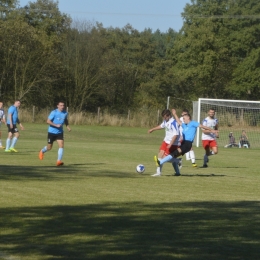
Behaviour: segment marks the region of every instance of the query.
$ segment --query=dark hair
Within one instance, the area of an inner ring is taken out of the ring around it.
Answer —
[[[171,114],[170,110],[168,109],[164,109],[161,114],[162,116],[162,117],[166,115],[166,116],[170,116]]]
[[[209,111],[212,110],[215,112],[215,109],[214,108],[210,108]]]
[[[188,114],[189,114],[189,110],[187,109],[183,109],[182,112],[184,112]]]
[[[191,115],[188,113],[187,113],[183,116],[188,116],[191,121]]]

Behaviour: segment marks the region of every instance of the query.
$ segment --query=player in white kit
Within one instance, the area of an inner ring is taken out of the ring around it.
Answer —
[[[202,144],[205,150],[204,161],[204,163],[202,167],[204,168],[208,167],[208,163],[209,161],[208,156],[214,155],[218,153],[218,148],[216,140],[217,137],[218,139],[218,134],[213,133],[207,130],[203,130],[202,128]],[[203,120],[202,125],[203,125],[210,128],[214,130],[218,130],[218,121],[215,117],[215,111],[212,107],[208,112],[208,117],[207,117]]]
[[[5,118],[5,114],[3,106],[3,102],[0,102],[0,149],[5,149],[4,145],[3,147],[2,144],[1,136],[2,134],[1,127],[2,123],[6,124]]]
[[[180,128],[177,122],[172,116],[170,110],[166,109],[162,111],[163,122],[159,125],[153,128],[148,130],[148,133],[152,133],[153,131],[165,129],[165,137],[161,145],[159,150],[158,157],[159,158],[161,159],[175,151],[180,145],[180,140],[181,134],[179,128]],[[162,165],[159,167],[158,165],[156,173],[152,177],[161,176],[162,172]],[[172,162],[172,164],[174,168],[176,173],[179,174],[179,168],[176,162]]]

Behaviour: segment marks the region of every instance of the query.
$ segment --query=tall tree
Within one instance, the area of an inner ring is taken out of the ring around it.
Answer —
[[[176,42],[171,54],[174,60],[174,64],[173,71],[175,80],[179,86],[179,91],[180,95],[191,96],[194,98],[198,97],[227,98],[232,97],[233,93],[229,87],[230,82],[232,81],[234,76],[233,72],[241,61],[249,54],[251,50],[255,48],[253,42],[258,40],[256,38],[259,25],[259,19],[254,19],[254,15],[258,15],[260,4],[258,0],[220,0],[216,1],[204,0],[192,0],[191,4],[187,4],[183,12],[184,25],[178,39]],[[244,40],[245,36],[247,40]]]

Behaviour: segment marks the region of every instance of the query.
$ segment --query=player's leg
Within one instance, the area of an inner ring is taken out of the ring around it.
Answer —
[[[11,129],[9,124],[7,124],[8,131],[8,135],[6,141],[6,145],[5,152],[11,152],[9,149],[11,144],[12,136],[13,136],[12,129]]]
[[[167,143],[163,141],[159,149],[158,156],[159,157],[155,156],[154,155],[154,159],[157,160],[157,157],[159,161],[160,160],[164,157],[169,154],[169,149],[167,149],[167,145],[168,145]],[[156,173],[150,176],[156,177],[157,176],[161,176],[162,170],[162,165],[157,165],[156,163]]]
[[[2,135],[1,126],[1,120],[0,122],[0,149],[4,149],[5,148],[2,144],[2,140],[1,139]]]
[[[18,151],[14,148],[17,142],[20,135],[17,128],[15,127],[14,126],[14,131],[12,140],[9,150],[11,150],[12,152],[16,152]]]
[[[190,153],[191,152],[188,152],[184,155],[186,156],[186,160],[191,160]]]
[[[209,159],[208,161],[208,156],[210,155],[210,151],[209,140],[202,140],[202,144],[205,150],[204,161],[203,166],[201,167],[205,168],[208,167],[207,162],[208,164]]]
[[[43,160],[44,156],[45,153],[51,150],[53,146],[53,142],[56,140],[54,135],[50,133],[48,133],[47,138],[47,146],[45,146],[39,151],[39,155],[38,156],[40,160]]]
[[[195,154],[193,149],[191,149],[189,153],[191,160],[192,165],[193,167],[197,167],[197,165],[195,161]]]
[[[58,148],[59,146],[58,153],[58,157],[56,165],[58,166],[62,166],[64,163],[63,164],[62,159],[64,151],[64,145],[63,134],[62,134],[57,137]]]

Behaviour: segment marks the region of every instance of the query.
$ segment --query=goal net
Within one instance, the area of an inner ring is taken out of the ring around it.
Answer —
[[[260,148],[260,141],[259,143],[260,136],[260,101],[229,100],[219,99],[212,99],[200,98],[199,100],[193,102],[193,120],[197,121],[202,123],[204,119],[208,116],[207,114],[210,108],[212,108],[216,110],[215,117],[218,119],[220,132],[217,141],[219,147],[223,147],[230,148],[228,147],[255,148]],[[201,130],[198,128],[196,139],[197,140],[193,140],[198,148],[201,144]],[[231,132],[235,140],[235,144],[230,147],[230,138]],[[246,143],[244,136],[244,134],[241,139],[242,131],[248,139]]]

